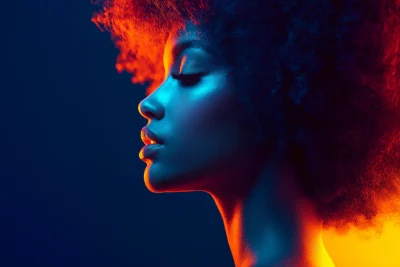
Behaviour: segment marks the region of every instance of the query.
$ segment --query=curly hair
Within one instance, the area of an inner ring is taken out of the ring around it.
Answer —
[[[382,214],[398,220],[400,216],[400,0],[273,0],[269,1],[219,0],[104,0],[93,2],[102,7],[91,19],[100,29],[110,31],[120,53],[116,65],[118,71],[128,71],[134,75],[132,81],[138,83],[149,82],[147,93],[155,89],[164,79],[162,55],[166,38],[171,31],[183,27],[188,20],[199,26],[211,42],[222,48],[220,53],[234,68],[233,76],[241,100],[248,105],[249,119],[268,140],[273,140],[279,150],[284,152],[293,163],[299,175],[299,184],[306,195],[316,203],[317,211],[325,226],[343,230],[352,225],[361,229],[377,225],[377,216]]]

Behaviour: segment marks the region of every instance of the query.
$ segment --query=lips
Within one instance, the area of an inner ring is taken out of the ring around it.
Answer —
[[[148,128],[144,127],[141,131],[141,139],[145,145],[154,144],[164,144],[163,140],[161,139],[154,133],[150,130]]]

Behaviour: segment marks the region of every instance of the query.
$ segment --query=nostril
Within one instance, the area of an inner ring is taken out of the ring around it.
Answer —
[[[138,110],[141,115],[145,118],[149,120],[152,119],[156,119],[160,120],[164,115],[164,110],[160,104],[159,102],[154,102],[156,101],[150,102],[148,98],[146,98],[140,102],[138,106]]]

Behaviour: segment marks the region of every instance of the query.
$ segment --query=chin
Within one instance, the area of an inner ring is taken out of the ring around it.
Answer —
[[[173,173],[173,169],[172,171],[171,168],[162,168],[159,163],[154,162],[152,163],[148,163],[145,169],[144,174],[144,182],[146,187],[150,192],[155,193],[177,192],[202,191],[201,181],[197,179],[192,179],[195,177],[192,175],[188,175]]]
[[[176,177],[170,175],[172,174],[164,168],[161,168],[161,166],[155,162],[151,162],[153,163],[148,163],[145,169],[144,174],[144,182],[146,187],[150,192],[155,193],[175,192],[186,191],[180,187],[182,186],[182,183],[178,183]]]

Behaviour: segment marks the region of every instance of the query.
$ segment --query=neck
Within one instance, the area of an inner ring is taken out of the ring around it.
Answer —
[[[218,208],[223,220],[228,241],[236,267],[259,267],[264,266],[275,267],[335,267],[324,247],[322,239],[322,227],[321,222],[318,218],[312,203],[303,197],[293,181],[294,176],[287,167],[278,169],[274,166],[264,166],[250,185],[241,187],[241,191],[233,192],[229,190],[229,196],[223,193],[210,192]]]

